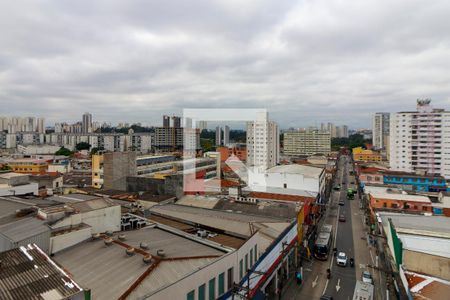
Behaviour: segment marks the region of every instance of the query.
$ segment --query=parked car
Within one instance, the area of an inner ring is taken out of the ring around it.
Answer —
[[[334,189],[335,190],[340,190],[341,186],[340,184],[339,184],[335,186]]]
[[[321,296],[320,299],[321,300],[333,300],[333,297],[328,295],[325,295],[325,294]]]
[[[368,283],[373,284],[373,279],[371,273],[368,271],[364,271],[362,275],[362,279],[364,283]]]
[[[340,199],[338,204],[341,206],[342,206],[346,203],[342,200],[341,201]]]
[[[339,222],[346,222],[346,219],[345,215],[341,214],[339,217]]]
[[[348,258],[347,257],[345,253],[346,252],[339,252],[337,256],[336,261],[337,265],[340,266],[346,267]]]

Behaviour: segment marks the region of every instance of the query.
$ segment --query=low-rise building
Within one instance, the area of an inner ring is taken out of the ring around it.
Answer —
[[[380,153],[373,150],[368,150],[364,149],[361,147],[357,147],[352,149],[353,160],[356,161],[374,162],[378,162],[382,161],[382,157]]]
[[[450,226],[450,219],[443,217],[403,214],[387,212],[379,212],[377,215],[378,221],[377,223],[380,233],[386,237],[387,243],[387,250],[386,252],[388,267],[394,271],[393,274],[399,274],[394,277],[396,287],[403,289],[400,294],[405,294],[410,299],[446,299],[450,292],[450,235],[448,229]]]
[[[365,191],[368,195],[370,203],[370,207],[374,210],[383,209],[403,211],[405,212],[426,213],[432,213],[432,203],[429,197],[421,195],[414,194],[410,194],[404,191],[398,190],[394,188],[382,187],[366,186]]]
[[[10,167],[13,172],[22,173],[39,173],[46,172],[48,168],[48,163],[46,160],[40,159],[28,159],[24,158],[22,159],[17,159],[11,160],[8,162],[8,166]]]
[[[0,173],[0,196],[19,195],[28,195],[26,194],[37,195],[38,193],[38,184],[34,182],[30,182],[30,179],[28,174],[17,173],[13,172],[8,172],[6,173]]]
[[[325,168],[314,167],[306,165],[293,164],[289,165],[282,165],[273,167],[264,172],[259,172],[259,170],[255,169],[249,172],[248,181],[248,189],[255,192],[266,192],[280,194],[296,195],[299,193],[303,194],[306,193],[310,196],[314,197],[318,195],[318,201],[321,202],[324,197],[326,185],[326,175]]]

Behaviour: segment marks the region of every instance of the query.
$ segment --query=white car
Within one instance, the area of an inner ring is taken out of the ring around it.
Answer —
[[[343,266],[344,268],[347,264],[347,259],[348,261],[346,254],[343,252],[339,252],[337,256],[336,262],[338,266]]]
[[[364,283],[368,283],[373,284],[373,279],[371,273],[368,271],[364,271],[362,275],[362,279]]]

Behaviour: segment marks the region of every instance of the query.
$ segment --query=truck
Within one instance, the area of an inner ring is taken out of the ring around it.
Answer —
[[[359,280],[356,283],[354,292],[352,300],[373,300],[374,296],[374,288],[373,284],[363,282]]]

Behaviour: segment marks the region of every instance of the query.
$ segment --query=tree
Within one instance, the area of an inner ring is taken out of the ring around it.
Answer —
[[[70,156],[74,153],[68,149],[64,147],[62,147],[57,151],[55,153],[55,155],[57,155]]]
[[[93,147],[91,150],[90,154],[91,156],[96,154],[100,151],[104,150],[103,147],[98,147],[100,148],[96,147]]]
[[[81,142],[77,144],[75,148],[77,148],[75,149],[79,151],[82,150],[89,150],[91,146],[89,143],[85,142]]]

